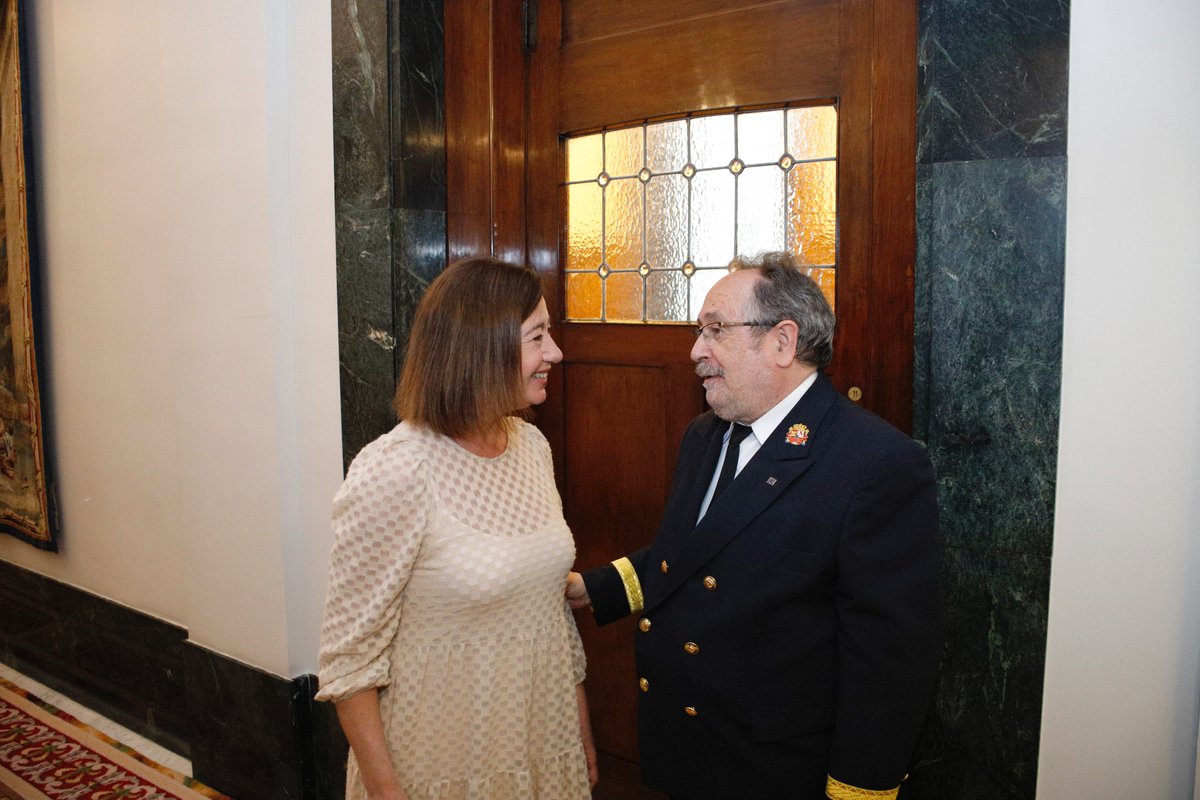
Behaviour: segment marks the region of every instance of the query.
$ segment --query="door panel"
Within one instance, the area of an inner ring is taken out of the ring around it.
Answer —
[[[483,252],[528,261],[544,277],[551,314],[562,315],[563,135],[699,111],[832,100],[839,112],[836,299],[838,330],[830,376],[838,387],[904,430],[909,426],[912,383],[912,298],[915,236],[916,0],[561,0],[536,0],[536,31],[524,25],[515,1],[446,2],[449,252],[456,256]],[[580,567],[596,566],[648,543],[666,498],[677,446],[687,422],[703,408],[703,396],[688,357],[694,334],[687,325],[561,323],[557,331],[566,359],[552,374],[548,402],[536,412],[553,450],[567,518],[576,537]],[[599,748],[619,760],[636,761],[636,679],[632,659],[632,620],[600,631],[585,614],[579,622],[589,657],[588,689]]]
[[[640,3],[596,3],[606,17],[617,16],[625,22],[605,35],[606,24],[578,25],[594,37],[565,41],[561,51],[560,133],[691,111],[836,96],[838,84],[838,3],[834,0],[764,5],[725,3],[722,11],[711,14],[690,5],[667,18],[660,9],[647,14]],[[569,0],[564,5],[581,17],[585,11]]]

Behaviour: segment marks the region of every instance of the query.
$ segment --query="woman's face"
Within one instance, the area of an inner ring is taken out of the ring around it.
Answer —
[[[546,386],[550,367],[562,360],[563,355],[550,334],[550,320],[545,301],[542,299],[532,314],[521,325],[521,374],[525,392],[525,399],[529,405],[538,405],[546,400]]]

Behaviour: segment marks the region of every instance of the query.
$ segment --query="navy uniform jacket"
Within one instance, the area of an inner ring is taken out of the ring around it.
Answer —
[[[654,542],[637,553],[584,574],[598,624],[639,612],[636,654],[639,686],[639,741],[644,783],[690,800],[739,798],[894,797],[905,773],[934,688],[942,647],[940,560],[934,473],[924,448],[869,412],[843,398],[822,374],[698,523],[699,508],[714,472],[728,423],[709,412],[694,419],[683,437],[668,503]]]

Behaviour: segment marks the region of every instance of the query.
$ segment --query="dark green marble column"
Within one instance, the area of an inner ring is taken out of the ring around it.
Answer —
[[[443,101],[444,55],[441,0],[333,0],[333,74],[338,296],[344,461],[348,463],[363,445],[395,425],[391,399],[402,358],[411,314],[429,281],[445,267],[445,167]]]
[[[921,5],[917,273],[914,429],[928,444],[938,472],[945,552],[943,578],[948,620],[945,659],[940,687],[915,767],[902,798],[945,799],[1034,798],[1043,682],[1059,412],[1065,224],[1068,3],[1055,0],[1014,0],[1002,4],[969,0],[924,0]]]

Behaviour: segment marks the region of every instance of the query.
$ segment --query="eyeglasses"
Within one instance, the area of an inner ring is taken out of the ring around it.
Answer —
[[[707,341],[720,341],[722,331],[727,328],[744,327],[773,327],[780,323],[776,321],[726,322],[716,321],[697,327],[694,332],[697,338],[702,337]]]

